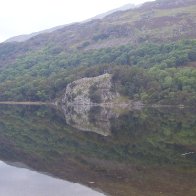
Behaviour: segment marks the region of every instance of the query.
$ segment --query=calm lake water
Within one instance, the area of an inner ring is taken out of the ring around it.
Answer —
[[[10,164],[15,164],[14,166],[10,166],[10,165],[0,161],[0,195],[5,196],[15,196],[13,195],[26,196],[28,195],[33,196],[39,195],[48,196],[65,196],[63,195],[72,196],[80,195],[83,196],[100,196],[105,195],[100,193],[99,193],[79,184],[73,183],[66,181],[54,178],[28,169],[16,167],[19,166],[23,166],[19,163],[12,163]]]
[[[18,106],[0,105],[0,196],[12,196],[16,195],[23,196],[33,195],[40,196],[60,195],[71,196],[97,196],[101,195],[128,196],[157,196],[161,195],[170,196],[196,196],[196,110],[191,108],[187,109],[167,108],[145,108],[141,110],[136,110],[130,111],[118,108],[113,109],[96,107],[92,108],[88,107],[51,108],[46,106]]]

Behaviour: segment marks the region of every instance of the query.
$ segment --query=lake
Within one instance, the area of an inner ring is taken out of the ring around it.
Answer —
[[[101,195],[122,196],[157,196],[161,195],[170,196],[196,196],[196,110],[192,108],[179,109],[174,107],[152,108],[146,108],[130,111],[125,108],[106,108],[85,106],[59,107],[20,105],[21,106],[9,105],[0,105],[0,195],[6,195],[10,196],[17,195],[23,196],[24,195],[48,196],[53,195],[78,196],[97,196]]]

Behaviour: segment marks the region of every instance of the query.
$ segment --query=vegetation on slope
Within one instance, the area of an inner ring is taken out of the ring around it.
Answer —
[[[65,88],[68,83],[78,78],[96,76],[108,72],[114,74],[113,78],[113,82],[118,84],[116,90],[133,99],[141,99],[146,102],[155,102],[167,99],[171,101],[179,98],[179,104],[188,98],[192,104],[195,100],[196,85],[196,70],[192,67],[186,67],[183,65],[196,60],[195,48],[196,44],[196,40],[188,40],[167,44],[146,44],[135,46],[128,45],[115,48],[110,48],[81,52],[77,51],[71,54],[62,52],[58,53],[47,48],[41,51],[37,51],[24,56],[17,59],[15,63],[8,66],[0,72],[0,100],[27,100],[40,101],[52,100],[59,96],[63,93]]]
[[[115,13],[102,20],[95,20],[86,23],[67,26],[52,33],[40,35],[22,43],[8,43],[0,44],[0,100],[43,101],[53,100],[63,94],[67,84],[78,78],[96,76],[108,72],[113,74],[114,89],[133,100],[141,100],[147,103],[177,103],[196,104],[195,67],[186,66],[186,64],[196,61],[196,49],[195,20],[196,16],[194,11],[195,7],[195,1],[191,0],[185,1],[176,0],[171,2],[167,0],[158,0],[158,1],[145,4],[141,7],[133,10]]]

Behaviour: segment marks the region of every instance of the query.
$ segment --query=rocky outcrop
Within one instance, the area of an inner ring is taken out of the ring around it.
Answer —
[[[67,85],[65,93],[62,99],[62,103],[61,108],[63,111],[67,124],[81,131],[85,131],[92,132],[99,134],[103,136],[109,136],[111,133],[111,119],[115,119],[119,117],[119,115],[128,111],[132,108],[133,104],[128,98],[122,96],[121,97],[119,93],[114,91],[112,87],[112,75],[107,73],[96,77],[87,78],[83,78],[75,81]]]
[[[112,91],[112,89],[111,74],[106,73],[106,74],[101,75],[96,77],[87,78],[83,78],[75,81],[67,85],[66,91],[62,101],[63,104],[68,106],[71,105],[95,105],[112,102],[115,99],[119,97],[119,93]]]
[[[109,108],[93,107],[94,106],[101,106],[106,104],[110,104],[119,97],[120,97],[119,93],[112,91],[111,74],[107,73],[96,77],[87,78],[83,78],[75,81],[67,85],[66,91],[62,100],[62,108],[65,115],[66,121],[69,125],[79,130],[84,131],[93,132],[105,136],[111,135],[111,128],[110,119],[117,117],[115,113]]]

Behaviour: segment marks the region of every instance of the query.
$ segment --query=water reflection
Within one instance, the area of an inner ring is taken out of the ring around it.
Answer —
[[[67,124],[74,128],[79,129],[77,130],[92,132],[105,136],[109,136],[111,133],[111,124],[110,120],[113,118],[117,118],[119,117],[119,113],[112,110],[114,109],[108,107],[102,108],[104,107],[92,107],[89,105],[72,105],[68,107],[63,106],[62,109],[64,113]]]
[[[43,195],[52,196],[56,195],[61,196],[74,196],[78,195],[85,196],[103,196],[104,194],[99,193],[79,184],[72,183],[62,180],[54,178],[51,177],[37,172],[28,170],[29,169],[20,168],[8,165],[1,161],[0,162],[0,195],[11,196],[17,195],[24,196],[45,196]]]
[[[12,106],[1,106],[0,113],[0,159],[5,161],[20,162],[25,164],[37,171],[49,173],[59,178],[72,182],[80,183],[101,190],[107,194],[120,196],[135,195],[143,195],[147,196],[160,195],[195,195],[196,179],[196,124],[195,111],[163,108],[128,111],[102,108],[92,108],[86,110],[73,108],[62,111],[42,106],[20,106],[16,107]]]

